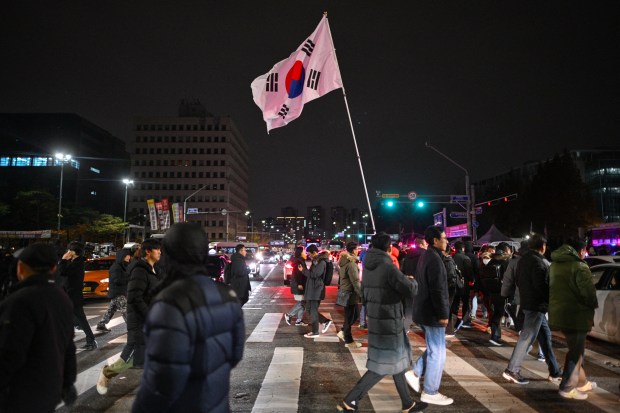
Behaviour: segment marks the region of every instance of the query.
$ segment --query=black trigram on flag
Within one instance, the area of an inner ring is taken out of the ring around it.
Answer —
[[[313,88],[311,89],[317,90],[321,73],[321,72],[311,69],[308,78],[306,85],[309,88]]]
[[[307,56],[311,56],[315,46],[315,43],[308,39],[305,43],[301,50],[307,54]]]
[[[268,76],[266,80],[266,91],[269,92],[277,92],[278,90],[278,74],[277,72],[269,75]]]
[[[286,104],[283,104],[282,107],[278,113],[278,116],[281,116],[283,120],[286,117],[290,109]]]

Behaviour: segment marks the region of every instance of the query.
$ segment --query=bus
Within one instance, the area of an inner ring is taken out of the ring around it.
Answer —
[[[617,249],[620,244],[620,223],[606,223],[590,229],[590,245],[598,251],[603,249],[607,250],[608,254]]]

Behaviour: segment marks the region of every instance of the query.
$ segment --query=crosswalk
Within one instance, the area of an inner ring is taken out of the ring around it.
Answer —
[[[342,325],[342,310],[327,301],[321,305],[321,312],[334,322],[325,334],[313,339],[302,337],[307,329],[286,325],[282,315],[294,304],[287,289],[266,280],[256,285],[244,310],[246,321],[246,342],[244,358],[232,372],[230,400],[232,411],[249,413],[334,411],[336,405],[366,371],[367,347],[366,331],[353,328],[354,340],[364,343],[362,348],[347,349],[336,335]],[[441,392],[455,399],[454,408],[464,412],[520,412],[584,411],[619,412],[620,354],[602,354],[589,348],[586,352],[587,373],[602,384],[591,392],[585,402],[566,401],[557,395],[557,385],[546,380],[548,375],[546,364],[526,357],[521,374],[531,379],[530,385],[520,386],[508,382],[501,377],[501,372],[506,368],[517,338],[509,333],[502,336],[507,345],[503,347],[488,347],[481,323],[475,329],[459,332],[456,339],[447,340],[447,352]],[[89,408],[82,410],[107,412],[126,411],[131,405],[139,379],[139,372],[134,372],[136,380],[119,378],[112,385],[118,388],[105,396],[98,395],[94,389],[101,368],[117,359],[126,340],[125,321],[118,315],[106,325],[113,330],[109,334],[97,334],[100,350],[78,353],[78,403]],[[385,377],[362,401],[360,411],[395,412],[401,403],[391,377]],[[424,339],[420,330],[409,335],[415,360],[424,349]],[[105,307],[88,307],[90,324],[95,324],[103,314]],[[559,362],[563,364],[566,348],[557,345],[554,349]],[[75,333],[78,348],[85,338],[83,333]],[[70,411],[62,406],[57,411]],[[73,411],[82,411],[78,405]],[[432,406],[428,409],[443,410]]]

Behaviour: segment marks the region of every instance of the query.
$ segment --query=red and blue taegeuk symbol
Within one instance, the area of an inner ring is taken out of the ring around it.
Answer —
[[[304,84],[305,76],[305,70],[301,61],[297,60],[292,67],[288,72],[286,76],[285,84],[288,95],[288,97],[292,99],[298,97],[302,93]]]

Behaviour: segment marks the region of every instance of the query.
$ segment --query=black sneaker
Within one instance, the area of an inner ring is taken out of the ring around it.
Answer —
[[[98,344],[97,344],[96,340],[92,340],[94,341],[89,341],[83,346],[81,348],[86,351],[90,351],[94,350],[98,348]]]
[[[489,342],[490,343],[495,346],[502,346],[504,344],[502,340],[498,339],[490,339]]]
[[[507,369],[503,372],[502,376],[509,381],[514,382],[512,383],[524,385],[529,383],[529,380],[526,379],[521,376],[520,373],[514,373]]]
[[[98,323],[96,327],[96,330],[99,331],[106,333],[111,331],[111,330],[107,328],[105,324]]]

